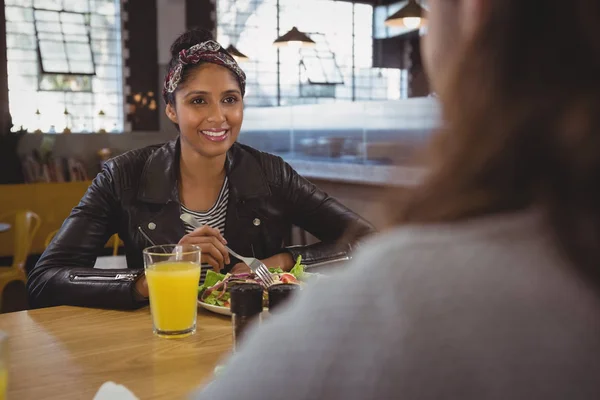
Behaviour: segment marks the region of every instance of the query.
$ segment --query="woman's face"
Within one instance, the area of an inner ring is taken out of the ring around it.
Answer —
[[[239,84],[232,72],[226,68],[212,63],[207,63],[199,66],[178,89],[175,95],[175,105],[167,105],[166,114],[173,122],[179,125],[182,145],[189,146],[200,155],[211,158],[225,154],[238,138],[243,119],[243,100]]]

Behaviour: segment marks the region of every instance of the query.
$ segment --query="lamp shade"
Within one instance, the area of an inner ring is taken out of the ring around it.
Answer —
[[[386,26],[399,27],[403,27],[412,29],[416,29],[420,27],[423,23],[424,9],[418,4],[416,0],[409,0],[407,4],[395,13],[389,17],[385,21]]]
[[[239,51],[235,46],[230,44],[226,49],[227,52],[232,56],[238,59],[238,61],[244,61],[249,59],[246,55]]]
[[[306,47],[315,46],[315,42],[307,35],[299,30],[294,26],[291,30],[276,39],[273,44],[278,47],[291,46],[301,46]]]

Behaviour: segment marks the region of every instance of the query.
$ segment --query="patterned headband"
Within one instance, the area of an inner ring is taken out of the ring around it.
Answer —
[[[163,91],[163,96],[166,103],[168,95],[174,92],[181,81],[183,69],[185,65],[192,65],[201,62],[207,62],[212,63],[226,67],[235,74],[240,85],[242,96],[245,94],[245,88],[246,76],[232,56],[226,52],[218,51],[222,48],[217,42],[210,40],[195,45],[187,49],[181,50],[178,57],[178,61],[170,70],[165,79]]]

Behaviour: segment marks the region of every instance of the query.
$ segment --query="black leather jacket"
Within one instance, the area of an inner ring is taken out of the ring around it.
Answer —
[[[184,226],[180,218],[180,205],[178,191],[179,140],[164,144],[131,151],[106,162],[102,171],[98,174],[80,202],[73,210],[28,277],[28,291],[32,308],[65,305],[128,309],[145,305],[135,300],[133,293],[134,282],[143,271],[142,250],[154,244],[176,243],[185,235]],[[355,240],[374,231],[370,224],[300,176],[281,158],[235,143],[227,155],[226,168],[230,190],[225,229],[225,236],[230,247],[239,253],[263,259],[281,252],[283,240],[290,231],[292,224],[299,226],[322,241],[312,245],[285,248],[295,258],[301,254],[304,263],[308,265],[347,258],[352,248],[350,237]],[[113,233],[118,233],[125,245],[128,268],[123,270],[101,270],[93,268],[97,255]]]

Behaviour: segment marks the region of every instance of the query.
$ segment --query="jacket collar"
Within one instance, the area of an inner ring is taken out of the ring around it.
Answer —
[[[178,174],[180,151],[179,137],[163,145],[152,152],[145,163],[138,192],[138,199],[145,202],[159,204],[165,204],[171,201],[179,202],[178,183]],[[262,167],[257,160],[241,145],[236,142],[227,153],[225,168],[229,181],[229,189],[240,199],[248,199],[269,196],[270,192],[269,186]]]

